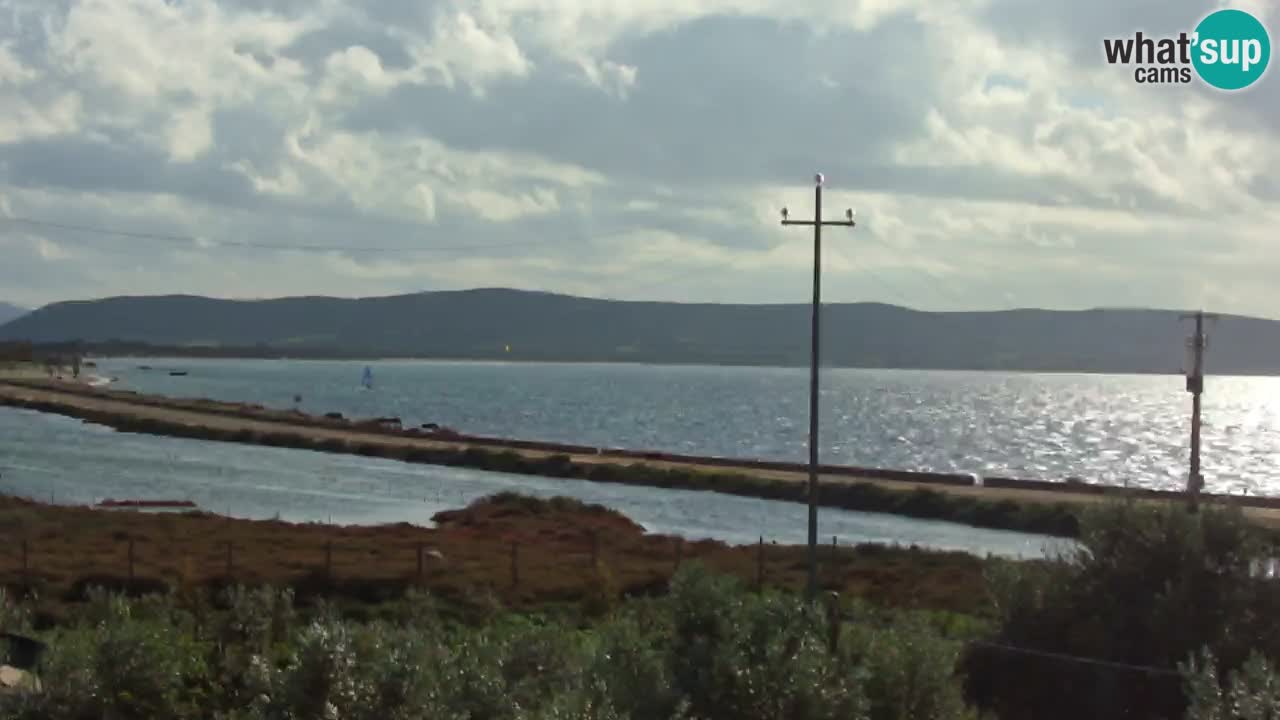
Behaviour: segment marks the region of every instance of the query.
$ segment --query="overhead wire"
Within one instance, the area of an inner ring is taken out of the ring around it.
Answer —
[[[43,228],[57,229],[101,235],[123,237],[189,245],[184,249],[205,250],[215,250],[221,247],[233,247],[258,249],[311,252],[380,253],[405,253],[466,252],[560,244],[567,239],[527,240],[509,243],[475,244],[451,246],[383,246],[323,245],[291,243],[228,240],[173,234],[130,231],[52,221],[27,217],[9,216],[0,216],[0,222],[5,222]]]

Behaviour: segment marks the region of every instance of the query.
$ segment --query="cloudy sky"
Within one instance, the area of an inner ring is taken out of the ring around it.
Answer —
[[[505,286],[616,298],[730,302],[805,302],[809,298],[812,242],[805,229],[779,227],[778,208],[812,214],[812,173],[826,173],[828,217],[856,207],[860,227],[826,233],[824,298],[831,301],[877,300],[927,309],[1126,306],[1197,307],[1280,318],[1280,78],[1275,67],[1251,89],[1230,95],[1195,85],[1146,86],[1102,60],[1102,38],[1186,30],[1221,3],[1179,0],[505,0],[0,0],[0,299],[31,306],[71,298],[180,292],[244,298],[299,294],[376,295],[423,290]],[[1280,11],[1272,0],[1228,3],[1252,11],[1276,32]]]

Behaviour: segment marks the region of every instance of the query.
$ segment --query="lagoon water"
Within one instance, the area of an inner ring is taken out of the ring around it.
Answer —
[[[804,543],[807,511],[804,505],[714,494],[523,476],[405,463],[366,457],[123,433],[66,417],[0,407],[0,492],[62,503],[88,504],[106,498],[190,499],[207,511],[261,519],[277,516],[284,520],[368,524],[403,522],[431,525],[431,516],[440,510],[460,507],[481,496],[508,489],[538,496],[566,495],[618,509],[651,531],[740,543],[754,543],[758,537],[781,543]],[[835,535],[841,544],[871,542],[920,546],[1010,557],[1038,557],[1060,551],[1066,543],[1039,536],[971,528],[950,523],[918,521],[892,516],[821,509],[819,527],[825,542]]]
[[[434,422],[477,434],[747,458],[806,459],[807,371],[803,369],[581,364],[537,364],[409,361],[353,362],[113,358],[98,360],[97,374],[116,378],[115,387],[180,397],[202,397],[294,408],[316,413],[339,411],[350,417],[397,415],[407,424]],[[192,499],[207,510],[247,517],[368,524],[405,521],[429,525],[432,514],[499,490],[515,489],[537,495],[568,495],[614,507],[656,532],[742,543],[758,538],[785,543],[805,541],[805,508],[801,504],[399,463],[391,460],[128,434],[52,415],[0,408],[0,490],[63,502],[91,502],[108,496]],[[823,371],[822,461],[874,467],[983,473],[1058,480],[1074,476],[1093,482],[1179,488],[1185,474],[1189,400],[1180,377],[979,373],[833,369]],[[1280,379],[1211,377],[1206,386],[1203,462],[1208,486],[1213,491],[1280,495]],[[887,542],[1010,556],[1038,556],[1064,547],[1049,538],[888,516],[823,509],[819,534],[846,542]],[[372,367],[373,387],[360,387],[365,364]]]
[[[293,396],[301,395],[300,409],[317,413],[336,411],[355,417],[394,415],[409,423],[437,422],[467,433],[734,457],[804,461],[807,457],[808,372],[803,368],[781,368],[413,361],[353,362],[254,360],[122,359],[100,360],[99,374],[118,377],[118,387],[168,395],[254,402],[277,408],[293,408]],[[1190,401],[1182,377],[828,369],[823,371],[821,457],[824,462],[898,469],[964,472],[1054,480],[1075,476],[1090,482],[1162,488],[1183,487],[1187,468]],[[1209,377],[1205,383],[1202,463],[1209,491],[1280,495],[1280,378]],[[359,383],[366,363],[373,369],[374,388],[365,391]],[[169,367],[188,371],[186,376],[170,377]]]

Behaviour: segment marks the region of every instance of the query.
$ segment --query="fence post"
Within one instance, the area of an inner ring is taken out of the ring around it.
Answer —
[[[763,538],[761,535],[758,540],[757,553],[756,581],[757,591],[762,591],[764,586],[764,571],[765,567],[764,558],[764,547]]]
[[[325,578],[326,584],[332,584],[332,540],[326,540],[325,547]]]
[[[128,578],[131,584],[135,578],[135,563],[134,540],[131,536],[128,540]]]
[[[841,622],[839,598],[839,594],[833,591],[828,594],[829,635],[828,640],[829,650],[832,654],[836,654],[838,650],[841,627]]]
[[[512,541],[510,546],[511,550],[510,554],[511,568],[511,580],[512,588],[515,589],[519,587],[519,547],[517,541]]]

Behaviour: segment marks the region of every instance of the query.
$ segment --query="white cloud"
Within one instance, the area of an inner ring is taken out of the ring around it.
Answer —
[[[241,174],[251,182],[255,192],[265,195],[288,196],[297,197],[302,195],[305,189],[302,181],[297,171],[291,167],[285,167],[274,176],[261,175],[246,159],[227,164],[229,169]]]
[[[559,210],[559,202],[555,192],[547,188],[538,188],[529,193],[505,194],[483,189],[474,189],[457,192],[449,191],[446,196],[450,201],[463,207],[464,211],[494,222],[508,222],[530,216],[551,214]]]
[[[317,93],[317,98],[323,101],[334,102],[349,96],[361,97],[367,93],[381,94],[398,83],[394,74],[386,72],[379,57],[368,48],[358,45],[353,45],[331,55],[325,61],[325,77]]]
[[[177,161],[188,162],[201,156],[209,150],[213,141],[211,122],[207,112],[197,108],[189,108],[178,113],[169,129],[169,156]]]
[[[439,72],[447,84],[462,83],[468,86],[473,93],[483,94],[488,83],[497,78],[508,77],[523,78],[532,71],[533,66],[512,36],[500,28],[483,26],[474,16],[465,12],[441,13],[435,20],[432,37],[429,43],[411,48],[420,67]]]
[[[588,57],[584,57],[578,61],[587,80],[593,85],[621,99],[625,99],[629,91],[636,84],[637,67],[617,63],[609,60],[598,60]]]
[[[30,96],[20,96],[0,89],[0,96],[5,109],[0,115],[0,143],[11,143],[72,133],[79,129],[82,117],[82,104],[80,96],[73,92],[66,92],[52,97]]]
[[[35,244],[38,254],[43,260],[50,261],[64,260],[72,256],[57,244],[42,237],[35,238]]]
[[[16,58],[8,43],[0,43],[0,86],[18,86],[26,84],[38,77],[38,73],[33,69],[26,66]]]

